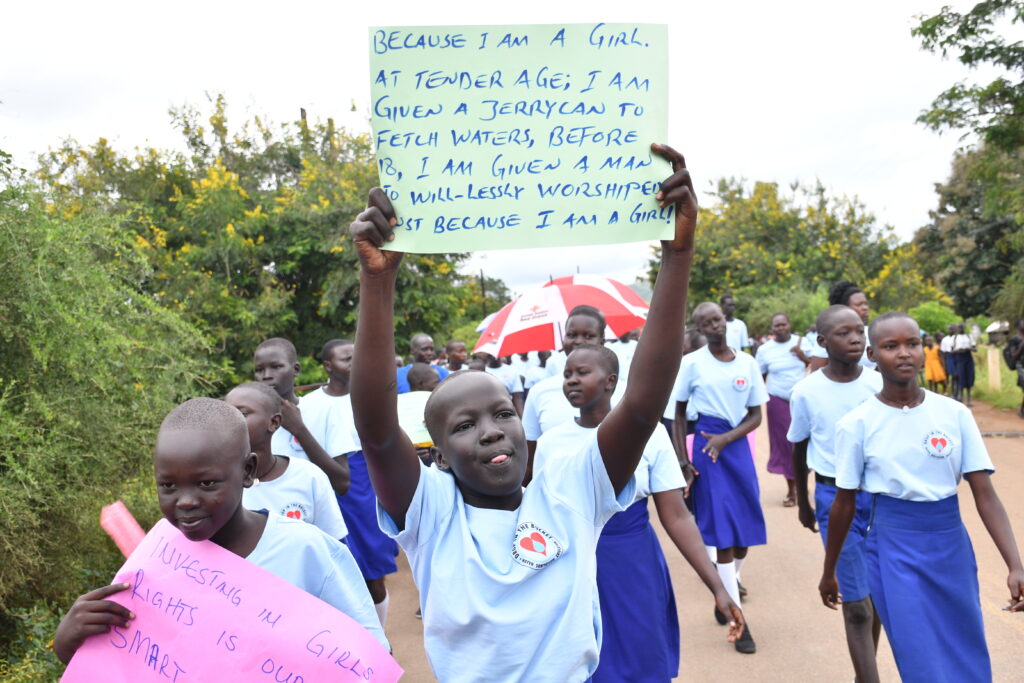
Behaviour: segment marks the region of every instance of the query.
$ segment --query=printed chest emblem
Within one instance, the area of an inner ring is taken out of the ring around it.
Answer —
[[[745,377],[737,377],[732,380],[732,385],[733,389],[740,393],[749,389],[749,380]]]
[[[933,457],[942,458],[948,457],[952,451],[954,446],[952,439],[944,432],[940,430],[934,430],[925,437],[924,443],[924,447],[927,453]]]
[[[288,503],[280,511],[280,515],[290,518],[305,521],[309,521],[309,512],[307,506],[300,503]]]
[[[563,546],[553,535],[531,522],[524,522],[517,527],[512,550],[513,559],[524,566],[534,569],[539,569],[560,557],[563,552]]]

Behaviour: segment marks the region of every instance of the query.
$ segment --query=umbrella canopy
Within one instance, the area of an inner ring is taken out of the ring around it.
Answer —
[[[501,356],[532,351],[561,349],[564,324],[570,310],[579,305],[590,305],[601,311],[607,320],[607,337],[613,338],[644,325],[649,305],[627,286],[612,279],[593,275],[577,275],[556,279],[506,305],[497,313],[483,332],[473,351],[485,351],[495,356]]]

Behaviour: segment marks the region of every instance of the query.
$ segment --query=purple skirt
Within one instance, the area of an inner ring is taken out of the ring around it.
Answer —
[[[795,476],[792,451],[792,443],[788,441],[787,436],[791,421],[791,416],[789,402],[779,397],[771,395],[767,405],[767,415],[770,445],[770,455],[767,465],[767,472],[783,475],[787,480],[794,480]]]

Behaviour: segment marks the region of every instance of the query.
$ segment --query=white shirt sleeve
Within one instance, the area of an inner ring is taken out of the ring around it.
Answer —
[[[529,441],[534,441],[538,440],[542,433],[538,411],[539,395],[535,392],[531,392],[526,399],[522,419],[522,423],[526,439]]]
[[[747,402],[748,407],[756,406],[765,404],[768,400],[768,395],[764,379],[758,370],[757,365],[753,358],[750,358],[751,369],[753,370],[751,380],[751,390]]]
[[[577,457],[551,457],[537,479],[530,486],[541,485],[545,495],[559,499],[563,504],[593,522],[597,526],[602,526],[615,513],[623,510],[633,503],[636,487],[636,477],[632,476],[621,492],[616,496],[601,454],[595,429],[593,435]]]
[[[837,423],[835,435],[836,483],[838,488],[854,490],[862,486],[865,464],[863,436],[860,422],[843,418]]]
[[[666,431],[659,424],[648,443],[648,450],[645,454],[645,459],[649,458],[653,461],[649,464],[649,485],[650,493],[655,493],[685,488],[685,481],[674,449]]]
[[[751,344],[749,339],[747,327],[744,321],[739,320],[740,326],[741,348],[747,348],[751,346]]]
[[[968,473],[978,471],[985,471],[994,472],[994,468],[981,435],[980,431],[970,411],[961,405],[958,410],[960,432],[962,441],[961,454],[961,473]]]
[[[765,350],[767,345],[762,345],[758,350],[755,357],[757,364],[762,375],[768,373],[768,362],[767,353]]]
[[[453,514],[455,502],[455,483],[454,476],[435,467],[427,467],[420,462],[419,480],[412,500],[406,513],[404,528],[400,532],[396,523],[382,507],[378,498],[376,505],[379,526],[384,533],[397,541],[404,547],[418,547],[429,541],[444,519]]]
[[[693,384],[696,378],[696,364],[691,362],[687,362],[685,356],[680,365],[680,370],[677,379],[674,398],[676,402],[686,402],[690,399],[693,388]]]
[[[811,433],[810,417],[807,402],[802,391],[795,388],[790,401],[791,422],[787,435],[787,440],[793,443],[797,443],[805,440],[809,438]]]

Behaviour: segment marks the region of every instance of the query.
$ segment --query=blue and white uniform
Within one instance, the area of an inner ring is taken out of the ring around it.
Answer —
[[[836,382],[828,378],[822,369],[810,374],[794,387],[790,400],[791,422],[787,437],[793,444],[808,439],[806,459],[808,467],[818,475],[814,491],[815,516],[818,522],[822,544],[827,544],[830,509],[836,493],[835,478],[835,429],[838,421],[863,402],[873,397],[882,387],[882,376],[878,373],[862,368],[859,377],[849,382]],[[837,564],[837,579],[845,602],[854,602],[867,598],[871,590],[868,583],[865,542],[870,518],[871,495],[861,490],[856,495],[856,512]]]
[[[977,425],[968,409],[953,399],[926,391],[922,404],[907,410],[888,406],[875,397],[867,400],[838,422],[836,433],[836,483],[840,489],[862,489],[874,496],[873,518],[867,539],[867,555],[871,595],[889,640],[903,681],[990,681],[992,677],[981,612],[976,564],[972,546],[959,514],[957,487],[964,473],[994,470]]]
[[[261,481],[243,489],[243,505],[250,510],[266,509],[287,518],[297,519],[314,525],[333,538],[342,539],[349,534],[336,499],[335,494],[325,473],[310,462],[298,459],[288,459],[287,467],[282,475],[273,480]]]
[[[334,397],[325,392],[324,387],[321,387],[299,398],[299,407],[303,422],[307,429],[329,456],[334,457],[345,454],[351,450],[351,430],[338,418],[337,407],[343,397]],[[271,450],[273,454],[280,455],[295,459],[309,460],[308,456],[298,441],[292,434],[282,427],[275,431],[271,439]]]
[[[680,633],[674,593],[666,561],[659,542],[649,520],[647,499],[650,494],[685,488],[685,483],[671,440],[659,426],[648,441],[634,476],[636,484],[635,502],[625,511],[615,515],[604,527],[597,548],[597,580],[604,633],[599,666],[591,679],[596,683],[630,681],[667,681],[678,676],[680,652]],[[582,427],[572,420],[545,433],[538,442],[534,463],[535,474],[551,459],[574,457],[595,437],[596,429]]]
[[[536,441],[543,434],[555,426],[572,421],[579,416],[579,410],[570,404],[563,391],[564,378],[561,373],[556,376],[550,376],[534,385],[531,389],[524,405],[522,423],[527,440]],[[616,405],[624,394],[626,383],[621,381],[616,386],[611,398],[612,407]]]
[[[390,646],[381,626],[365,583],[348,548],[312,525],[269,512],[264,531],[256,546],[246,559],[334,607],[356,621],[390,651]]]
[[[708,440],[700,433],[721,434],[735,428],[746,416],[748,407],[763,405],[769,399],[756,360],[748,354],[736,351],[734,360],[726,363],[715,358],[707,346],[683,357],[675,397],[677,402],[687,402],[699,415],[690,458],[700,475],[694,481],[691,491],[694,502],[694,514],[705,544],[719,548],[744,547],[766,543],[766,527],[760,504],[759,486],[747,439],[737,439],[724,448],[715,463],[702,450]]]
[[[465,504],[452,474],[421,465],[418,484],[401,529],[378,505],[379,525],[405,549],[420,595],[426,652],[436,678],[447,683],[465,681],[585,681],[597,667],[602,631],[596,581],[597,541],[607,520],[633,502],[636,484],[632,478],[616,497],[594,437],[576,457],[550,458],[525,490],[519,508],[511,511],[478,508]]]

